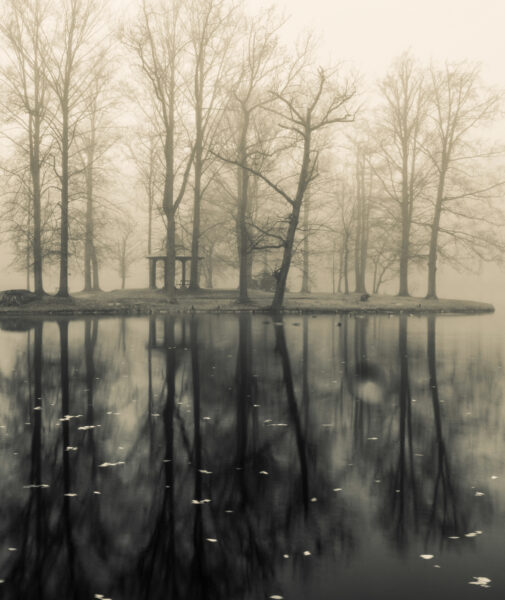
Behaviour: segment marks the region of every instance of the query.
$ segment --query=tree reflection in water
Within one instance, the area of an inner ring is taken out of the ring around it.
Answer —
[[[467,413],[486,392],[488,407],[476,409],[476,421],[497,437],[502,433],[499,400],[500,356],[473,354],[472,362],[450,347],[444,347],[443,360],[437,355],[437,318],[332,317],[271,319],[244,313],[235,316],[168,316],[138,319],[35,322],[1,334],[18,344],[13,368],[2,368],[2,477],[0,527],[6,547],[0,551],[4,598],[91,598],[95,593],[117,599],[199,598],[261,598],[288,590],[290,597],[325,597],[314,564],[325,565],[325,577],[337,584],[344,565],[360,565],[372,544],[387,554],[389,547],[402,554],[452,550],[447,541],[482,523],[483,506],[489,523],[493,517],[490,493],[476,506],[474,490],[476,476],[467,465],[472,448],[465,441],[468,431],[459,401],[464,381]],[[294,583],[305,580],[305,591]]]

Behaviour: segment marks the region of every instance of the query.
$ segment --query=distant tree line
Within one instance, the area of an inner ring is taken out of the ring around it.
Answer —
[[[437,297],[437,269],[441,261],[467,267],[473,259],[499,261],[503,254],[501,201],[504,183],[497,175],[501,150],[486,132],[500,114],[502,93],[483,85],[479,67],[469,62],[421,65],[409,52],[397,58],[372,91],[370,103],[358,100],[357,76],[340,65],[321,66],[314,37],[306,34],[291,48],[281,42],[285,20],[273,7],[251,16],[238,0],[142,0],[118,22],[106,0],[3,0],[0,25],[0,155],[2,241],[10,241],[18,268],[27,270],[27,286],[44,295],[44,272],[54,264],[59,270],[59,296],[69,296],[69,268],[82,270],[84,290],[100,289],[100,267],[114,264],[124,287],[132,265],[144,253],[166,254],[165,290],[170,301],[176,301],[176,255],[191,255],[190,288],[212,287],[216,273],[228,268],[236,271],[239,302],[249,302],[249,289],[270,276],[274,309],[281,308],[292,268],[301,271],[302,291],[310,292],[314,260],[330,266],[332,292],[378,293],[386,281],[398,280],[398,294],[408,296],[411,265],[423,265],[427,273],[427,297]]]

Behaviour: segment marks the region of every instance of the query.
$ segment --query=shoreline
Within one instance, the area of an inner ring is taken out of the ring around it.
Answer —
[[[0,319],[12,317],[106,316],[132,316],[136,315],[196,313],[227,314],[249,312],[262,314],[271,313],[270,305],[273,294],[253,289],[250,294],[251,302],[247,304],[238,304],[237,299],[238,290],[201,290],[197,292],[182,291],[178,290],[175,303],[169,303],[162,290],[137,289],[135,290],[116,290],[108,292],[79,292],[68,298],[61,298],[49,295],[20,306],[10,306],[0,305]],[[365,301],[360,300],[361,294],[286,293],[285,302],[280,314],[406,314],[482,314],[495,312],[493,304],[466,300],[448,299],[433,299],[379,295],[370,297]]]

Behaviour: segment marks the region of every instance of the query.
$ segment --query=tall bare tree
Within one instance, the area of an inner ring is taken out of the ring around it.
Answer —
[[[503,186],[503,181],[484,182],[481,174],[487,170],[482,167],[483,160],[492,160],[492,149],[482,147],[475,139],[475,129],[496,117],[502,96],[493,90],[484,88],[480,81],[480,67],[466,63],[453,64],[447,63],[442,69],[433,66],[429,69],[430,91],[430,118],[432,125],[432,136],[424,148],[433,166],[435,174],[435,191],[431,216],[428,262],[428,298],[436,298],[436,276],[441,234],[449,234],[457,237],[458,233],[447,224],[443,228],[442,221],[443,216],[464,219],[473,225],[479,220],[485,219],[480,201],[489,197],[489,193]],[[476,249],[486,243],[485,235],[477,235],[473,242]],[[463,236],[467,244],[472,243],[472,234],[460,232],[459,237]],[[479,165],[481,173],[478,177],[471,176],[475,165]],[[463,203],[470,200],[474,206],[469,212]],[[476,202],[480,206],[476,211]]]
[[[400,228],[399,251],[399,296],[409,296],[408,277],[409,263],[411,252],[411,237],[415,203],[423,186],[425,174],[419,164],[422,158],[421,150],[423,130],[426,122],[426,113],[427,95],[422,71],[412,56],[407,53],[400,56],[394,63],[390,71],[380,83],[379,88],[383,101],[383,111],[378,123],[380,148],[385,164],[383,169],[376,170],[376,174],[380,177],[387,195],[398,207],[398,220]]]
[[[6,0],[0,23],[0,35],[7,53],[7,62],[0,75],[7,94],[3,109],[22,132],[22,145],[27,147],[27,168],[29,172],[29,194],[31,198],[32,228],[31,252],[33,257],[34,288],[36,294],[43,295],[42,205],[43,185],[41,172],[48,156],[47,129],[47,111],[48,97],[45,29],[50,21],[50,3],[45,0]]]
[[[69,296],[68,279],[69,247],[69,205],[70,197],[69,188],[71,179],[76,173],[71,164],[72,154],[75,144],[78,125],[83,118],[93,97],[93,92],[89,85],[97,66],[105,59],[105,50],[102,37],[103,0],[62,0],[63,13],[49,43],[50,50],[47,62],[48,68],[48,80],[58,103],[55,111],[53,127],[58,149],[59,171],[55,169],[61,186],[60,220],[60,271],[58,295],[64,297]]]
[[[176,214],[184,195],[195,153],[195,146],[180,157],[179,148],[189,144],[181,139],[181,130],[177,129],[178,117],[178,109],[182,110],[183,94],[181,87],[183,82],[182,65],[188,42],[187,38],[180,34],[184,12],[184,4],[182,0],[169,0],[165,2],[143,0],[136,25],[126,31],[123,37],[125,44],[137,55],[138,65],[155,100],[155,120],[163,145],[164,173],[163,196],[163,210],[166,217],[166,254],[165,289],[171,301],[175,301]]]
[[[194,192],[192,228],[190,288],[199,289],[199,254],[201,207],[204,190],[202,178],[203,178],[205,162],[209,159],[207,150],[218,125],[222,120],[227,95],[223,93],[225,79],[230,66],[230,56],[237,23],[237,4],[232,0],[189,0],[189,35],[193,56],[193,82],[192,99],[194,111]]]

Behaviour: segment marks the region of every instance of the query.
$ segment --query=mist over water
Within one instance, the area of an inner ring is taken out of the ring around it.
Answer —
[[[505,433],[502,316],[494,315],[464,317],[352,316],[294,316],[278,319],[246,313],[238,315],[169,316],[68,321],[2,321],[0,344],[11,351],[1,357],[0,484],[0,577],[3,598],[111,598],[118,600],[173,598],[335,598],[473,597],[485,585],[487,597],[502,598],[505,582],[502,565],[505,491]]]

